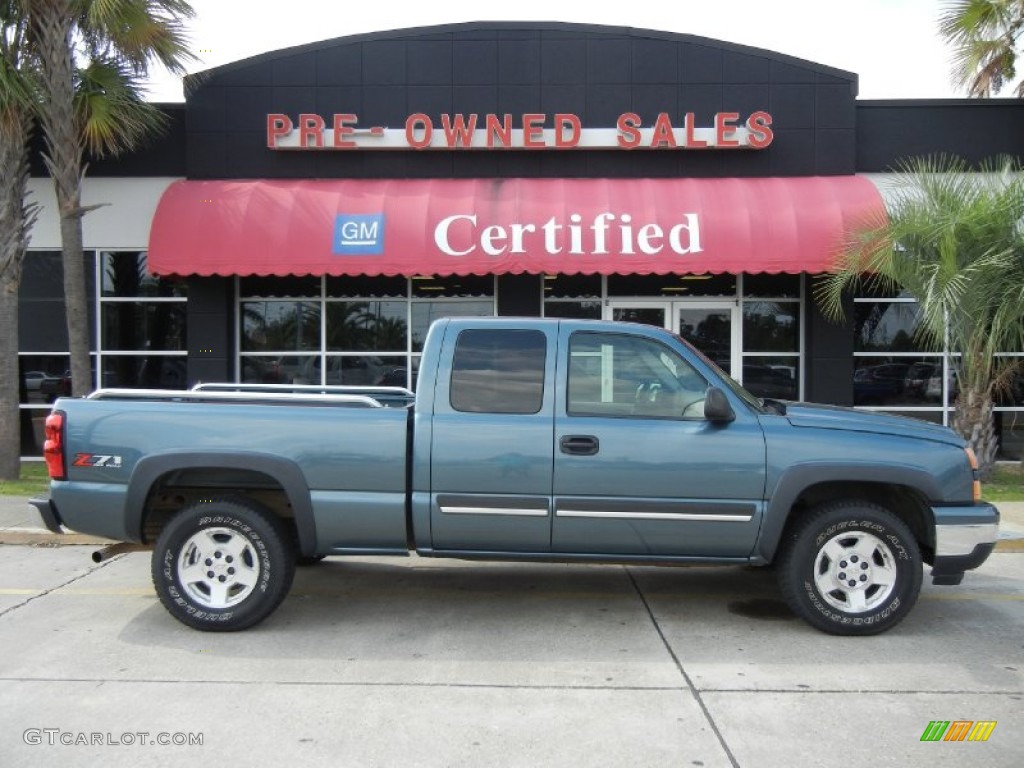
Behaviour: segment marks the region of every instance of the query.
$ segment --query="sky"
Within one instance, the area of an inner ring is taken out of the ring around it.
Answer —
[[[945,0],[660,0],[635,3],[612,0],[518,0],[504,3],[434,2],[352,0],[190,0],[197,16],[186,24],[192,48],[201,59],[188,68],[193,73],[267,52],[348,35],[402,28],[474,21],[553,21],[625,26],[691,34],[770,50],[859,74],[860,99],[960,97],[950,82],[949,50],[938,36],[937,19]],[[181,80],[162,72],[149,83],[150,101],[183,101]]]

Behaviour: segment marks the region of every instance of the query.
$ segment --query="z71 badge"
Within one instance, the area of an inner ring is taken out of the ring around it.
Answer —
[[[114,455],[104,455],[83,453],[76,454],[73,462],[73,466],[78,467],[91,467],[122,468],[122,457]]]

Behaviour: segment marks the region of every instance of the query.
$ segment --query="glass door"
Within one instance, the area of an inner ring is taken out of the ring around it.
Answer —
[[[674,331],[706,355],[733,378],[740,380],[740,352],[741,346],[739,336],[740,324],[738,320],[739,311],[737,302],[675,302],[673,307]]]
[[[609,302],[606,318],[618,321],[638,322],[665,328],[677,333],[714,361],[726,372],[738,380],[741,368],[739,306],[736,301],[654,301],[626,300]]]

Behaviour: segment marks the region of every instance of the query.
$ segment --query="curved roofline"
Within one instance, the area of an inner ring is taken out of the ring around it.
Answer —
[[[190,81],[198,87],[205,78],[242,69],[252,65],[299,54],[314,52],[343,44],[433,36],[459,32],[493,30],[498,31],[572,32],[598,35],[603,34],[691,43],[723,49],[737,53],[760,56],[790,65],[812,70],[825,75],[858,83],[858,74],[770,50],[689,34],[630,27],[554,21],[473,21],[438,25],[402,28],[338,37],[271,51],[188,75],[184,78],[186,95],[190,90]]]

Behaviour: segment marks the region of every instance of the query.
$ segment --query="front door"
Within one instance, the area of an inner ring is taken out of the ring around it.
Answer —
[[[739,337],[740,327],[738,301],[703,301],[614,301],[609,304],[607,317],[612,320],[635,322],[666,328],[678,334],[715,362],[726,372],[738,380],[741,367],[740,352],[741,346]]]
[[[554,503],[552,550],[558,552],[632,556],[746,557],[754,546],[762,512],[765,480],[765,445],[759,422],[753,413],[738,407],[734,422],[713,424],[703,417],[703,401],[709,381],[664,337],[594,331],[589,327],[564,320],[560,328],[558,368],[566,371],[566,388],[555,404]]]

